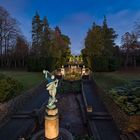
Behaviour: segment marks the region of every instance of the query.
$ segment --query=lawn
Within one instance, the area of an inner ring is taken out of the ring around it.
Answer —
[[[102,72],[96,73],[94,73],[93,76],[94,79],[98,85],[106,91],[110,90],[110,89],[115,87],[122,86],[125,84],[129,83],[131,81],[136,80],[140,80],[140,72],[121,72],[117,71],[119,72],[108,72],[100,73]]]
[[[140,116],[140,72],[130,72],[132,73],[126,72],[113,72],[109,73],[96,73],[93,75],[94,79],[98,85],[100,87],[118,104],[121,108],[131,115],[135,114],[139,114]]]
[[[19,81],[23,86],[23,91],[25,91],[31,88],[41,82],[44,78],[43,74],[40,72],[41,73],[37,72],[33,72],[19,71],[0,71],[0,73],[6,74],[5,75],[13,78]]]

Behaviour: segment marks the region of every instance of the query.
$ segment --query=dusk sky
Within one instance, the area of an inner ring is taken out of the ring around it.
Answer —
[[[121,40],[120,39],[122,35],[123,34],[128,31],[132,31],[134,27],[134,22],[138,20],[140,20],[140,0],[0,0],[0,5],[6,8],[14,18],[15,18],[20,22],[20,26],[24,35],[27,39],[31,41],[31,24],[32,18],[35,14],[36,11],[38,11],[41,17],[41,18],[46,15],[48,20],[51,27],[54,28],[55,26],[59,26],[63,33],[69,36],[71,40],[72,45],[71,43],[72,52],[75,54],[80,53],[80,51],[84,46],[84,39],[88,30],[91,26],[94,21],[98,24],[102,24],[103,19],[104,15],[106,15],[108,23],[109,26],[114,28],[117,34],[119,35],[117,40],[116,41],[117,44],[120,44]]]

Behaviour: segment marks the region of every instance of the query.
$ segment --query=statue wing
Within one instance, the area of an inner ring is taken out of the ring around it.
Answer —
[[[54,87],[54,83],[52,82],[47,85],[47,90],[53,89]]]

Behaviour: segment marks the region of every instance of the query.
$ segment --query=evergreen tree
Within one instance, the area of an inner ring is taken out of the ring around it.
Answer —
[[[28,44],[24,37],[19,35],[16,40],[16,45],[14,50],[15,64],[15,68],[18,64],[18,67],[24,67],[25,66],[25,62],[27,58],[28,54]]]
[[[42,20],[41,22],[40,17],[37,11],[36,13],[32,20],[32,48],[33,54],[38,55],[40,55],[41,52],[40,51],[41,44],[42,34]]]
[[[41,55],[48,57],[49,55],[49,51],[51,44],[51,29],[50,29],[48,21],[46,17],[45,16],[42,22],[42,36],[41,40],[42,38],[41,43]]]
[[[126,32],[122,37],[121,42],[122,40],[122,47],[121,47],[125,54],[124,67],[127,68],[129,61],[130,53],[135,50],[138,50],[139,46],[138,44],[138,40],[137,36],[133,33]],[[134,67],[135,65],[136,67],[136,62],[134,62]],[[135,55],[132,57],[134,57],[134,61],[135,61]]]
[[[82,51],[83,59],[87,64],[92,70],[103,71],[113,70],[115,65],[114,61],[116,61],[114,57],[114,54],[116,50],[114,41],[117,36],[115,33],[114,29],[108,27],[106,17],[104,17],[103,24],[102,26],[96,25],[95,22],[93,23],[92,27],[87,33],[87,35],[85,39],[85,47]]]
[[[104,46],[104,56],[111,58],[112,57],[114,53],[114,49],[115,43],[114,42],[117,36],[117,35],[114,30],[113,28],[109,28],[107,24],[107,20],[105,16],[104,15],[104,19],[102,28],[103,32],[102,30],[103,34]]]
[[[90,28],[87,34],[87,37],[85,39],[85,46],[88,50],[89,56],[97,56],[102,54],[102,50],[104,49],[103,40],[102,30],[101,26],[97,25],[94,23],[91,29]]]
[[[85,39],[85,49],[82,50],[83,56],[83,57],[85,56],[87,57],[83,59],[86,61],[86,62],[89,68],[90,67],[92,69],[94,69],[94,65],[93,67],[94,62],[94,58],[101,55],[104,48],[103,41],[103,37],[102,30],[101,26],[97,25],[94,22],[93,25],[91,29],[90,28],[87,34],[87,37]]]
[[[54,55],[59,57],[57,58],[59,58],[57,62],[58,66],[64,65],[69,58],[70,54],[70,50],[69,46],[70,44],[70,40],[68,36],[62,34],[60,28],[57,26],[55,29],[55,37],[53,41],[54,48],[56,49],[57,55]]]
[[[70,41],[68,37],[62,34],[61,35],[61,30],[57,26],[54,31],[50,28],[46,17],[43,18],[43,20],[41,20],[39,15],[37,12],[36,14],[33,18],[32,23],[32,52],[29,58],[29,63],[28,67],[30,70],[34,70],[39,71],[43,69],[47,69],[51,71],[59,67],[66,62],[67,57],[70,53],[70,49],[69,47]]]

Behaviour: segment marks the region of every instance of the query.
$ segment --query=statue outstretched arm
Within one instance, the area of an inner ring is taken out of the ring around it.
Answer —
[[[45,75],[46,80],[48,78],[48,74],[50,74],[50,72],[46,70],[43,70],[43,72]]]

